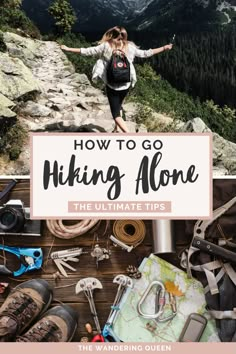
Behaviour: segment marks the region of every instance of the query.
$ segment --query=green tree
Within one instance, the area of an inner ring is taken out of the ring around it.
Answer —
[[[40,38],[40,33],[38,29],[29,18],[25,14],[21,7],[22,3],[22,0],[0,0],[0,31],[12,31],[14,32],[19,30],[19,29],[29,36],[36,38]],[[3,49],[5,48],[1,48],[1,50]]]
[[[0,0],[0,3],[1,7],[10,8],[20,8],[22,4],[22,0]]]
[[[71,32],[72,27],[76,21],[76,15],[74,10],[70,4],[69,0],[55,0],[52,4],[48,9],[49,13],[51,14],[54,19],[56,28],[59,33],[62,34],[66,33]]]

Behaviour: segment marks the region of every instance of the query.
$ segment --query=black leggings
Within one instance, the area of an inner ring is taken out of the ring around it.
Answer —
[[[127,95],[129,91],[129,89],[123,90],[116,90],[112,89],[108,86],[106,86],[106,90],[109,103],[112,115],[114,119],[120,116],[120,113],[122,105],[124,99]]]

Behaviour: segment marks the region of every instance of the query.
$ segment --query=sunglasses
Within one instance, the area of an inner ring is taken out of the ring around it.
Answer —
[[[124,38],[125,35],[126,34],[120,31],[114,30],[112,36],[113,34],[113,38],[115,39],[121,36],[121,38]]]

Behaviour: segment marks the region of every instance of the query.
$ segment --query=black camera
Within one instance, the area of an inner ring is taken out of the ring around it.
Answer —
[[[0,235],[11,235],[34,236],[41,236],[41,220],[30,220],[30,208],[24,207],[22,200],[10,200],[0,208]]]

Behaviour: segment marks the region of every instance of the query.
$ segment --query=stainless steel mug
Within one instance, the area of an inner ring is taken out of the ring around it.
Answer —
[[[175,247],[174,235],[173,226],[173,221],[169,220],[152,220],[153,240],[153,253],[155,254],[168,253],[174,253],[176,252]]]

